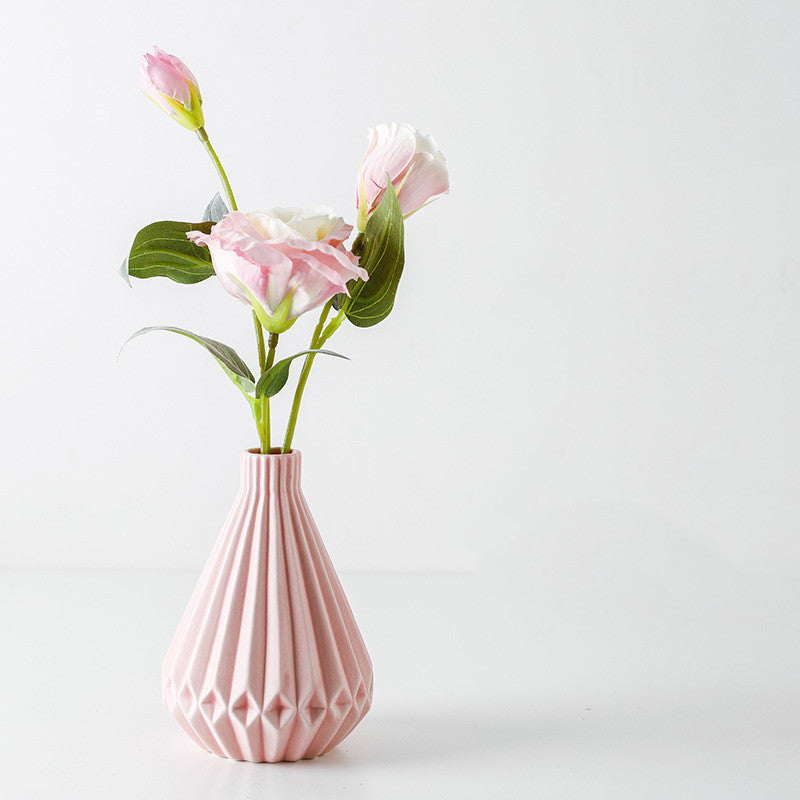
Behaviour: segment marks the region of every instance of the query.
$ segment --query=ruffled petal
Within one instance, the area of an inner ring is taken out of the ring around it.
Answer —
[[[337,238],[318,240],[314,237],[329,233],[346,238],[353,229],[326,207],[303,211],[299,209],[276,209],[266,212],[231,212],[212,227],[209,235],[193,230],[186,235],[192,242],[209,247],[213,265],[223,287],[236,298],[248,305],[258,303],[270,317],[290,295],[287,319],[291,319],[323,303],[339,292],[346,291],[346,282],[354,278],[368,279],[366,271],[358,265],[357,259],[341,245],[341,240]]]
[[[306,254],[303,258],[296,261],[290,284],[292,292],[289,316],[296,317],[322,304],[345,289],[340,275],[336,271],[326,268],[324,264],[312,255]]]
[[[355,278],[368,279],[368,272],[359,266],[356,257],[342,247],[323,242],[310,242],[294,238],[281,244],[287,248],[305,254],[311,254],[325,262],[330,268],[335,270],[343,276],[345,282]]]
[[[334,238],[338,241],[345,241],[352,231],[352,226],[347,225],[341,217],[336,215],[332,208],[325,206],[318,206],[310,209],[303,209],[295,207],[276,207],[265,212],[265,216],[272,216],[285,223],[287,231],[286,238],[302,238],[311,241],[319,241]]]

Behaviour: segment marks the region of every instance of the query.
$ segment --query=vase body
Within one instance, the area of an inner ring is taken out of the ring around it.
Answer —
[[[243,452],[240,490],[174,636],[163,665],[163,699],[171,714],[197,744],[220,757],[259,762],[291,761],[318,756],[332,749],[351,732],[370,708],[373,686],[372,663],[349,605],[304,498],[300,484],[301,453],[266,455]]]

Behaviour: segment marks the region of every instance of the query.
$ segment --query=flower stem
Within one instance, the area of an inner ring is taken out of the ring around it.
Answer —
[[[237,211],[237,204],[229,181],[219,158],[210,141],[204,127],[200,127],[196,132],[199,139],[206,150],[216,170],[226,196],[228,206],[231,211]],[[269,398],[256,399],[253,408],[262,453],[269,453],[270,447],[270,417]],[[264,335],[261,323],[254,311],[253,317],[256,333],[259,364],[261,375],[271,367],[274,360],[277,343],[277,335],[269,334],[269,356],[265,351]]]
[[[218,156],[212,146],[204,127],[200,127],[196,132],[198,137],[205,148],[215,167],[224,190],[230,210],[233,211],[237,210],[237,206],[229,181]]]
[[[255,312],[253,312],[253,318],[256,332],[259,366],[261,373],[265,372],[266,359],[266,355],[263,330],[261,323]]]
[[[253,411],[260,443],[262,453],[268,452],[270,447],[263,424],[263,407],[265,399],[256,399]],[[266,354],[263,329],[260,321],[254,311],[253,318],[256,334],[258,350],[258,358],[260,374],[265,371],[267,357]]]
[[[262,453],[269,453],[271,448],[270,411],[270,398],[266,396],[262,398],[262,429],[264,433],[262,444]],[[274,363],[278,338],[278,334],[270,333],[268,341],[268,354],[262,372],[266,372],[271,368]]]
[[[281,453],[290,453],[292,441],[296,426],[299,409],[306,383],[315,358],[315,354],[308,354],[305,359],[295,393]],[[330,324],[323,333],[324,326],[333,303],[333,298],[324,305],[317,325],[312,336],[309,349],[319,349],[322,345],[338,327],[338,323],[328,334]],[[342,310],[331,324],[344,315]]]
[[[269,448],[265,439],[265,433],[262,422],[262,418],[263,400],[255,399],[252,406],[253,414],[259,438],[260,446],[260,451],[262,454],[268,451]]]
[[[319,343],[316,347],[321,347],[323,343],[329,339],[338,329],[345,317],[345,310],[343,306],[337,315],[326,327],[319,338]]]

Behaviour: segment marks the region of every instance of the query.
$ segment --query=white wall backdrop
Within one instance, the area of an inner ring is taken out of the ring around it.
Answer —
[[[407,267],[392,317],[374,330],[344,329],[329,345],[353,359],[316,364],[294,442],[304,455],[304,489],[339,568],[461,570],[513,560],[522,582],[543,557],[565,571],[621,559],[680,572],[689,559],[709,559],[760,579],[786,579],[799,569],[800,379],[800,7],[794,3],[741,3],[315,2],[30,2],[7,10],[2,41],[4,84],[0,148],[4,233],[1,329],[3,353],[0,565],[37,567],[200,568],[237,489],[239,452],[257,442],[245,404],[206,354],[183,338],[152,334],[116,354],[129,333],[148,324],[176,324],[231,343],[253,362],[251,317],[213,281],[186,288],[157,278],[127,287],[115,273],[137,229],[154,219],[196,219],[218,185],[195,137],[159,113],[137,90],[139,54],[155,43],[186,60],[201,82],[208,131],[227,167],[242,208],[328,203],[353,222],[354,177],[370,124],[398,119],[436,134],[451,170],[453,192],[407,222]],[[285,335],[286,353],[306,347],[311,318]],[[273,416],[285,418],[288,392]]]

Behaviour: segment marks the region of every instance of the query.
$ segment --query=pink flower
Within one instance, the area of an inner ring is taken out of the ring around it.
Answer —
[[[357,189],[358,227],[363,230],[367,220],[382,200],[389,179],[392,183],[397,193],[402,212],[405,218],[449,189],[449,178],[444,158],[432,136],[423,135],[411,126],[403,123],[380,124],[368,133],[369,146],[360,167]]]
[[[204,121],[201,105],[202,101],[197,81],[186,65],[178,58],[154,47],[154,55],[145,52],[140,62],[139,79],[143,92],[161,108],[180,123],[191,130],[196,130],[203,127]]]
[[[265,328],[272,333],[280,333],[288,329],[299,315],[324,303],[338,293],[348,293],[346,282],[357,277],[367,281],[368,274],[342,245],[353,229],[325,206],[312,209],[275,208],[265,212],[231,212],[213,226],[208,236],[196,230],[186,234],[194,243],[209,247],[214,269],[224,288],[232,295],[253,308]]]

